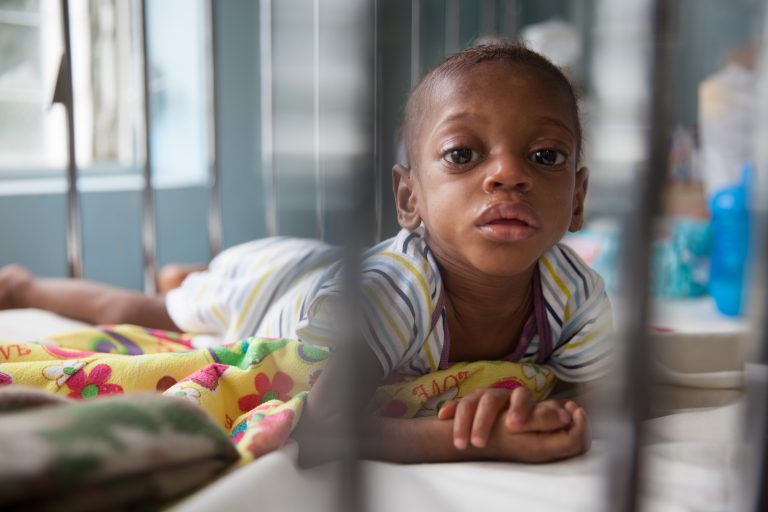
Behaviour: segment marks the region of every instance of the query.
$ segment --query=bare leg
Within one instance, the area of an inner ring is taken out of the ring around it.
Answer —
[[[169,316],[163,297],[149,297],[140,293],[85,280],[42,278],[37,277],[18,265],[10,265],[0,269],[0,309],[21,308],[36,308],[50,311],[60,315],[94,324],[106,324],[129,323],[148,327],[180,331]]]
[[[205,270],[207,268],[205,265],[185,264],[170,264],[162,267],[157,278],[157,287],[158,293],[166,293],[172,289],[179,287],[185,278],[191,273]]]

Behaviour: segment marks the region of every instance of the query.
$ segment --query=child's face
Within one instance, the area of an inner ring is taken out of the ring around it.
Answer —
[[[531,269],[539,257],[560,240],[568,229],[579,230],[587,181],[587,169],[577,170],[578,144],[575,111],[567,92],[540,70],[493,60],[479,64],[458,78],[439,80],[435,85],[419,127],[410,171],[396,166],[394,174],[399,223],[412,230],[424,221],[427,241],[443,267],[468,270],[499,277],[514,276]]]

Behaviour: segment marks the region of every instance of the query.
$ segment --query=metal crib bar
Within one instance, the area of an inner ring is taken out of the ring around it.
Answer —
[[[745,369],[745,406],[742,415],[745,436],[744,449],[746,457],[742,475],[740,492],[736,493],[741,499],[738,509],[747,512],[759,512],[768,510],[768,489],[766,485],[768,478],[768,311],[768,248],[765,243],[768,238],[768,178],[765,173],[768,168],[768,72],[768,5],[764,4],[762,9],[763,21],[756,97],[754,142],[756,164],[754,176],[755,187],[751,197],[751,210],[755,216],[752,249],[754,255],[752,269],[753,273],[750,309],[753,331],[753,340],[756,344],[755,353],[748,354]]]
[[[325,236],[325,180],[324,171],[322,167],[320,150],[321,146],[320,125],[320,13],[320,0],[313,0],[313,117],[314,127],[313,132],[314,140],[313,157],[314,173],[316,189],[316,230],[317,238],[323,240]]]
[[[745,402],[742,417],[745,438],[743,448],[744,459],[736,509],[746,512],[765,512],[768,508],[768,489],[766,483],[768,476],[768,331],[768,316],[763,310],[756,314],[758,318],[756,338],[760,345],[760,350],[755,359],[745,364]],[[768,262],[764,248],[759,262],[761,278],[755,281],[765,287]],[[761,298],[755,302],[763,307],[768,303],[765,290],[760,291]],[[765,234],[766,219],[763,213],[761,233]]]
[[[642,465],[641,449],[643,440],[642,421],[648,418],[651,405],[648,387],[652,374],[653,346],[647,335],[649,308],[650,251],[655,220],[660,212],[663,187],[666,178],[667,160],[667,117],[669,111],[665,94],[671,55],[669,50],[673,23],[677,6],[677,1],[655,0],[650,2],[652,49],[649,65],[650,71],[650,103],[646,144],[647,158],[635,184],[638,189],[636,210],[628,219],[621,264],[624,315],[623,336],[625,344],[619,397],[616,405],[618,437],[613,445],[608,476],[609,492],[608,511],[638,511]]]
[[[148,0],[140,0],[139,5],[139,16],[141,32],[142,75],[144,107],[143,117],[144,157],[142,201],[142,239],[144,270],[144,292],[153,296],[156,291],[156,232],[154,194],[152,179],[153,170],[152,165],[151,126],[149,60],[146,13]]]
[[[338,131],[329,130],[329,137],[338,137],[334,146],[342,148],[341,157],[337,161],[346,181],[351,184],[351,193],[344,205],[344,261],[343,284],[346,318],[339,321],[339,332],[342,342],[334,356],[339,363],[337,368],[340,373],[336,393],[339,401],[340,421],[339,472],[336,489],[339,505],[336,510],[355,512],[366,510],[364,469],[359,460],[362,423],[360,415],[368,398],[359,384],[363,379],[360,361],[364,344],[359,321],[362,317],[359,276],[361,251],[370,241],[372,222],[372,208],[374,187],[371,181],[375,175],[370,171],[375,164],[373,149],[375,121],[373,117],[374,108],[372,64],[374,60],[374,40],[375,4],[367,0],[330,0],[323,4],[331,15],[345,24],[344,36],[330,37],[332,49],[329,55],[342,55],[347,70],[342,108],[337,111],[343,116],[343,128]]]
[[[222,216],[220,172],[218,152],[219,148],[218,143],[220,135],[218,117],[217,83],[219,79],[217,68],[217,24],[218,20],[217,11],[217,2],[213,0],[207,0],[208,19],[206,35],[207,89],[206,107],[208,120],[207,133],[208,151],[207,160],[209,200],[208,207],[208,226],[209,248],[211,258],[221,251],[222,243]]]
[[[518,0],[505,0],[504,5],[504,16],[502,20],[502,28],[501,26],[502,33],[505,37],[512,38],[517,36],[519,26]]]
[[[73,278],[83,278],[82,244],[80,218],[79,197],[77,183],[78,171],[77,167],[75,143],[74,107],[72,77],[71,38],[68,0],[60,0],[64,52],[62,57],[52,102],[63,104],[66,114],[67,136],[67,151],[68,155],[67,170],[66,212],[67,228],[66,242],[68,274]]]
[[[489,36],[496,35],[497,30],[496,25],[497,12],[496,0],[482,0],[479,6],[480,10],[479,29],[479,36]]]
[[[373,178],[374,222],[374,240],[377,244],[383,237],[383,183],[384,175],[382,119],[383,99],[383,91],[381,85],[383,81],[383,53],[382,32],[379,25],[381,21],[379,16],[381,7],[380,0],[373,0],[373,67],[372,94],[373,100],[372,107],[373,123],[372,127],[373,133],[372,143],[373,159]]]
[[[460,11],[459,0],[446,0],[445,5],[445,27],[444,54],[447,56],[455,53],[460,50]]]
[[[411,45],[410,50],[410,60],[411,68],[410,72],[411,86],[414,87],[420,79],[421,71],[421,46],[420,42],[421,38],[421,0],[411,0],[411,18],[410,41]]]
[[[277,191],[276,171],[274,164],[274,141],[273,92],[272,88],[273,84],[272,13],[272,0],[261,0],[259,12],[260,58],[261,132],[261,150],[262,176],[264,187],[266,230],[269,236],[276,236],[278,232]]]

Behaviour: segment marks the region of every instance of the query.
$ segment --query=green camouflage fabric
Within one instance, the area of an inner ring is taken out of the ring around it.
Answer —
[[[80,401],[70,400],[38,390],[16,386],[0,390],[0,510],[94,511],[99,510],[151,510],[214,479],[238,460],[239,454],[223,430],[209,419],[205,412],[187,400],[154,394],[135,394]]]

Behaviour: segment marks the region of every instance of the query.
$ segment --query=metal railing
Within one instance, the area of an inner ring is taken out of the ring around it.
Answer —
[[[60,0],[63,41],[63,52],[53,98],[53,103],[61,103],[65,110],[67,129],[67,190],[66,194],[67,202],[66,218],[67,222],[67,263],[69,277],[79,278],[83,276],[82,241],[81,235],[80,204],[77,186],[77,179],[78,175],[75,145],[74,103],[73,96],[71,45],[69,14],[69,0]]]

